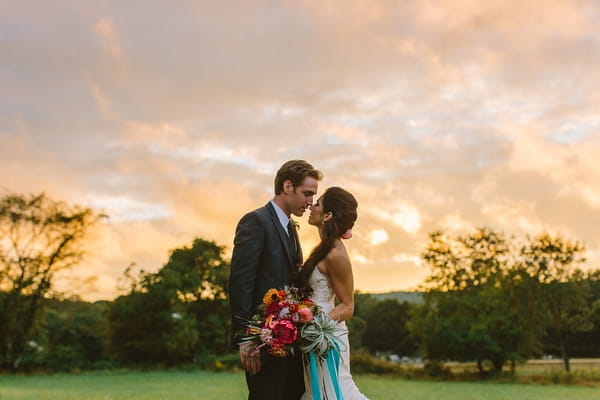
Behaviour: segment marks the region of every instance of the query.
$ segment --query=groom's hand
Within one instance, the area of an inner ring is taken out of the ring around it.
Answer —
[[[254,375],[258,373],[261,367],[260,350],[256,348],[255,344],[251,342],[245,343],[239,345],[242,368],[252,375]]]

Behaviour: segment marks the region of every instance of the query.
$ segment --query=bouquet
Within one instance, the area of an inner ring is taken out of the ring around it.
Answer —
[[[267,353],[277,357],[285,357],[294,353],[294,346],[299,338],[302,327],[311,322],[320,309],[299,289],[292,286],[283,290],[271,289],[264,295],[263,302],[259,308],[259,313],[254,315],[251,320],[247,321],[245,335],[241,336],[241,341],[251,341],[256,343],[258,349],[266,349]]]

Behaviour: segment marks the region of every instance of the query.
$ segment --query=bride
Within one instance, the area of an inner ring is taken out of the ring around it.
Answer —
[[[337,187],[331,187],[322,195],[312,207],[308,222],[319,229],[321,241],[314,249],[306,261],[300,274],[300,284],[306,289],[312,291],[311,299],[318,305],[334,320],[339,322],[338,326],[346,332],[341,338],[342,344],[340,351],[341,355],[338,379],[342,397],[337,397],[330,385],[322,383],[328,379],[318,379],[321,384],[320,390],[323,399],[332,399],[355,400],[367,399],[358,389],[350,373],[350,356],[347,329],[345,321],[352,317],[354,309],[354,289],[352,267],[347,251],[341,239],[351,238],[351,230],[357,218],[357,203],[353,195],[344,189]],[[307,387],[306,395],[310,399],[310,392]],[[338,305],[334,304],[336,297]]]

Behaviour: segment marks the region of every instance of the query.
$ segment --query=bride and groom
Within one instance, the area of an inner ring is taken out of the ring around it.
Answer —
[[[244,328],[243,320],[250,320],[263,299],[264,294],[271,288],[281,289],[292,284],[312,292],[311,299],[318,305],[347,332],[344,321],[352,317],[354,307],[352,267],[342,239],[351,237],[351,230],[357,217],[357,203],[353,195],[340,187],[331,187],[313,203],[322,173],[304,160],[292,160],[283,164],[276,174],[274,188],[275,196],[266,205],[243,216],[236,228],[228,287],[232,316],[232,333]],[[277,358],[256,350],[253,342],[241,342],[239,348],[242,366],[246,372],[246,380],[249,392],[249,400],[264,399],[290,400],[312,398],[315,388],[306,392],[305,385],[309,384],[305,377],[302,358],[299,352],[286,358]],[[340,365],[337,369],[339,387],[335,391],[323,376],[317,377],[320,387],[316,389],[321,399],[367,399],[359,391],[352,379],[349,366],[349,347],[347,333],[342,338]],[[310,208],[309,224],[318,228],[321,240],[304,263],[301,248],[295,226],[290,218],[292,214],[299,217]],[[232,343],[239,342],[233,336]]]

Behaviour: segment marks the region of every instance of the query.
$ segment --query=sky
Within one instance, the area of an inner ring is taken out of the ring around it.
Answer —
[[[51,1],[0,1],[0,190],[4,194],[45,192],[52,198],[95,208],[111,217],[95,229],[85,261],[59,278],[59,286],[89,300],[114,298],[127,265],[153,272],[166,263],[171,249],[190,245],[197,236],[226,246],[225,257],[230,257],[236,223],[243,214],[265,204],[273,195],[273,177],[281,164],[290,159],[306,159],[325,174],[318,192],[336,184],[353,192],[360,204],[353,238],[346,242],[353,265],[355,287],[362,292],[413,290],[429,272],[420,258],[430,232],[440,229],[454,235],[485,226],[520,237],[546,231],[586,245],[587,268],[600,268],[600,5],[597,0],[537,0],[275,1]],[[316,244],[317,236],[306,215],[298,220],[305,255]]]

